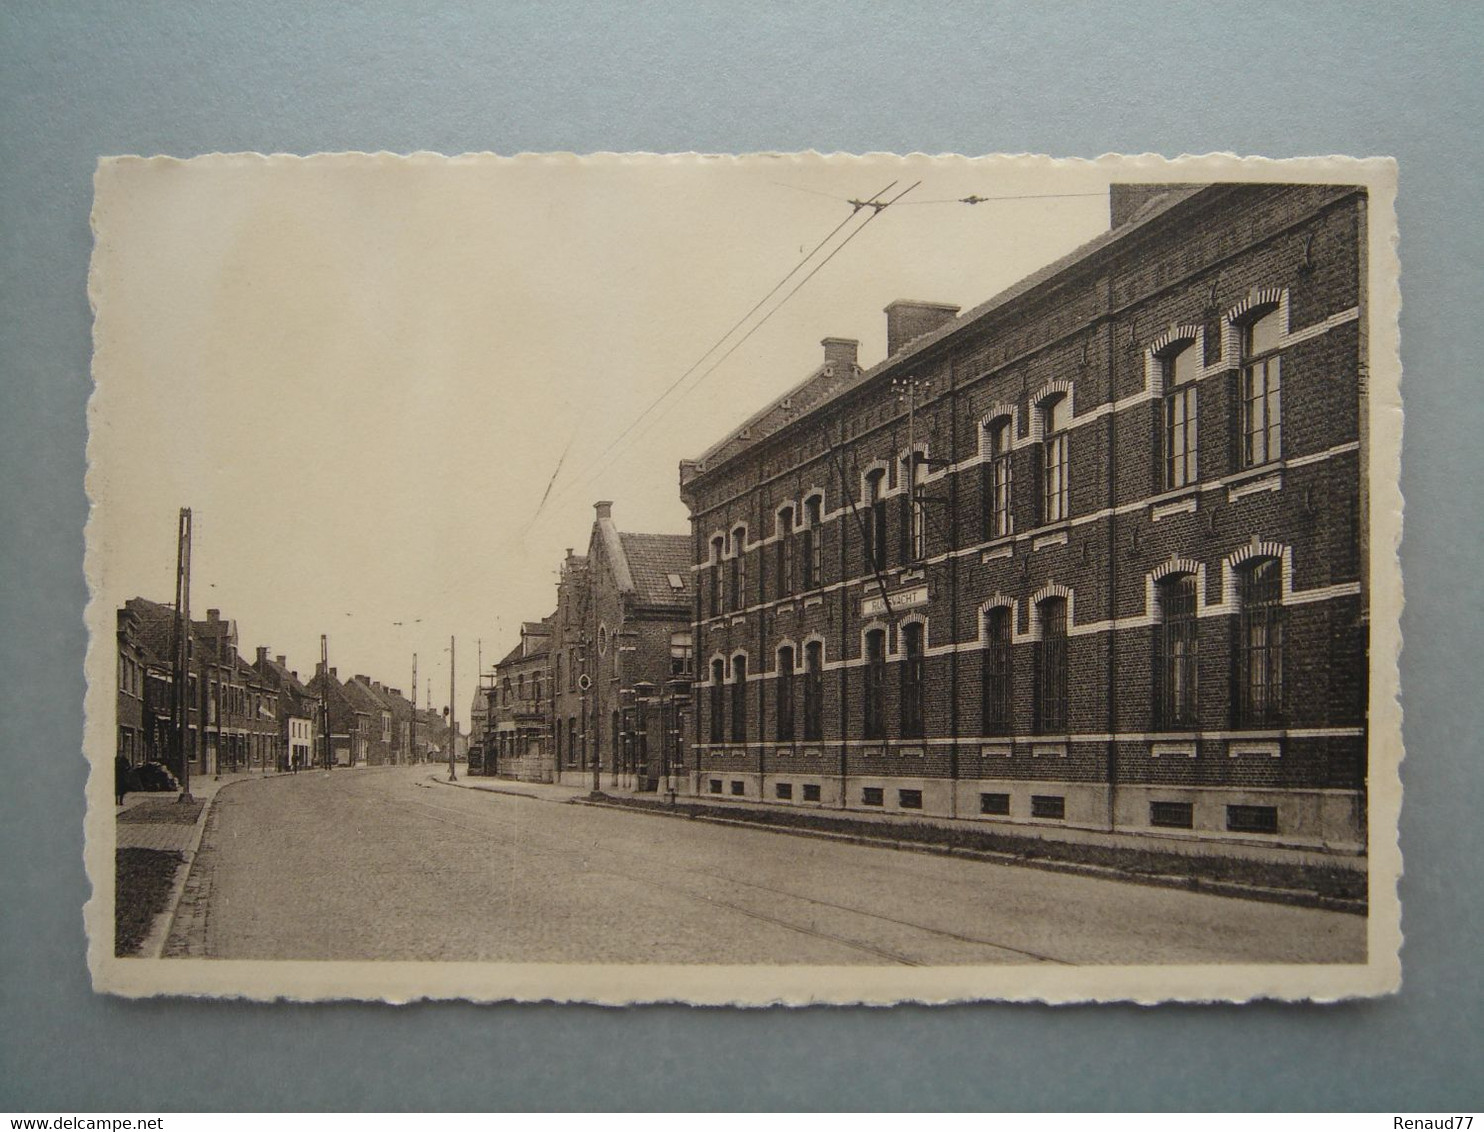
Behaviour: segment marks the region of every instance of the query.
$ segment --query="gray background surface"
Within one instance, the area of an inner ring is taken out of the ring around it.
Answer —
[[[0,14],[0,585],[0,766],[0,1110],[577,1108],[1242,1108],[1423,1110],[1480,1106],[1481,1047],[1480,612],[1481,265],[1482,10],[1463,4],[1407,5],[1305,2],[1274,5],[702,3],[683,5],[178,3],[7,5]],[[943,1009],[756,1011],[435,1005],[273,1006],[95,998],[88,987],[80,910],[88,891],[81,864],[84,450],[90,340],[86,285],[92,169],[99,154],[232,151],[802,150],[1036,152],[1089,156],[1110,151],[1393,154],[1401,161],[1407,609],[1405,619],[1404,991],[1392,1000],[1330,1007],[970,1007]]]

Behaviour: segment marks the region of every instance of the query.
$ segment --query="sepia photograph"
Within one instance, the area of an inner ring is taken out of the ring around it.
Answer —
[[[1125,1000],[1337,999],[1394,992],[1400,981],[1400,411],[1394,162],[1384,159],[819,155],[344,155],[103,158],[93,200],[94,391],[88,409],[87,935],[94,988],[121,995],[764,1004]]]

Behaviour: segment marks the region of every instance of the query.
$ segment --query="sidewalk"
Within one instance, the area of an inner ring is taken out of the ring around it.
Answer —
[[[566,802],[576,798],[586,798],[590,792],[590,784],[576,785],[530,782],[490,777],[461,775],[455,782],[449,783],[446,768],[430,768],[427,779],[446,785],[504,795],[524,797],[553,802]]]

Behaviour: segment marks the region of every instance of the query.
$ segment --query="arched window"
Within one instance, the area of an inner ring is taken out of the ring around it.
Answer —
[[[985,646],[983,654],[982,705],[983,735],[1002,735],[1009,732],[1013,689],[1012,652],[1013,614],[1009,607],[997,607],[985,613]]]
[[[794,531],[794,510],[792,506],[786,506],[778,512],[775,550],[776,554],[776,596],[781,599],[792,594],[794,586],[794,556],[795,552]]]
[[[925,640],[924,625],[918,622],[909,622],[901,627],[902,660],[900,670],[901,693],[900,712],[901,738],[923,739],[925,731],[924,706],[925,656]]]
[[[864,518],[864,567],[867,571],[878,572],[886,569],[887,523],[885,469],[878,468],[867,474],[865,482]]]
[[[1276,726],[1281,722],[1283,691],[1283,639],[1282,566],[1278,558],[1263,558],[1245,565],[1239,573],[1240,614],[1238,619],[1237,666],[1237,725],[1244,727]]]
[[[710,617],[718,616],[723,612],[722,599],[722,576],[725,545],[723,537],[719,535],[712,539],[711,544],[710,592],[709,609]]]
[[[1041,634],[1037,646],[1035,716],[1037,731],[1041,733],[1061,733],[1067,729],[1067,648],[1068,632],[1067,601],[1060,597],[1051,597],[1037,604]]]
[[[1041,402],[1038,408],[1040,414],[1042,437],[1039,467],[1041,476],[1041,523],[1060,522],[1069,516],[1069,492],[1068,427],[1070,423],[1070,398],[1064,393],[1058,393]]]
[[[745,607],[747,582],[745,552],[746,529],[739,526],[732,531],[732,556],[730,564],[731,611],[740,611]]]
[[[1197,584],[1195,574],[1180,574],[1164,578],[1157,587],[1158,621],[1156,626],[1154,684],[1156,692],[1156,727],[1163,729],[1193,728],[1197,718],[1198,627],[1197,610]]]
[[[985,452],[986,461],[983,465],[983,494],[986,536],[992,538],[1005,537],[1013,532],[1012,502],[1012,470],[1011,456],[1013,444],[1012,418],[1007,414],[994,419],[985,426]]]
[[[804,526],[802,534],[803,545],[801,559],[803,589],[813,589],[822,583],[821,563],[822,539],[821,523],[822,519],[822,498],[815,494],[804,501]]]
[[[903,561],[910,562],[920,561],[926,554],[926,522],[925,507],[922,495],[922,479],[926,466],[926,458],[923,453],[914,451],[901,461],[901,477],[906,489],[903,496],[903,503],[905,512],[902,530],[903,545],[902,554]]]
[[[804,708],[804,740],[809,741],[819,741],[822,737],[823,673],[823,643],[818,641],[811,641],[805,647]]]
[[[790,742],[795,738],[794,691],[795,649],[789,645],[778,649],[775,685],[776,713],[776,739],[780,742]]]
[[[710,743],[719,744],[724,741],[725,731],[723,699],[725,680],[725,666],[723,661],[719,658],[712,661],[708,711]]]
[[[1164,388],[1162,442],[1163,464],[1163,488],[1167,490],[1183,487],[1196,482],[1198,478],[1197,433],[1197,392],[1196,381],[1201,359],[1195,343],[1187,340],[1161,355],[1160,362]]]
[[[1240,468],[1255,467],[1279,459],[1281,455],[1281,355],[1277,350],[1281,339],[1280,311],[1275,307],[1244,324],[1241,337],[1242,359],[1240,374],[1239,409]]]
[[[866,649],[865,682],[863,698],[863,737],[867,739],[879,739],[885,737],[885,671],[886,633],[884,629],[875,629],[868,632],[865,637]]]
[[[732,659],[731,712],[731,742],[740,744],[747,742],[747,656],[739,654]]]

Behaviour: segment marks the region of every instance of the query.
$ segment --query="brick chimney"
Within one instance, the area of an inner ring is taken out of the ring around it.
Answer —
[[[215,623],[220,621],[220,610],[215,608],[207,609],[207,619],[208,623]]]
[[[275,660],[277,665],[281,667],[286,667],[286,656],[281,654],[276,656]]]
[[[594,505],[597,519],[602,520],[611,520],[611,510],[613,505],[611,501],[597,501]]]
[[[833,365],[838,376],[850,376],[852,370],[857,364],[859,341],[855,339],[828,337],[821,340],[826,365]]]
[[[916,339],[939,328],[954,319],[961,308],[950,304],[904,300],[896,300],[885,307],[884,312],[887,316],[887,355],[894,356]]]
[[[258,646],[256,651],[257,653],[257,662],[260,666],[266,664],[268,655],[268,650],[266,646]]]

